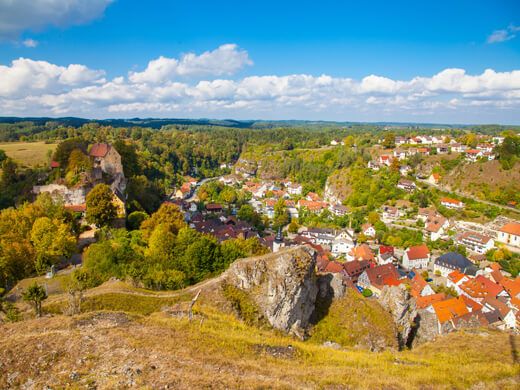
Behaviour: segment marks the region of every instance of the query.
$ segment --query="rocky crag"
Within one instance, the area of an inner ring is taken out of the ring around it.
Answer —
[[[296,335],[302,338],[315,308],[315,304],[318,288],[314,276],[317,254],[315,250],[307,245],[286,249],[280,252],[259,257],[244,259],[234,262],[225,274],[223,283],[231,285],[247,293],[261,314],[273,328]]]

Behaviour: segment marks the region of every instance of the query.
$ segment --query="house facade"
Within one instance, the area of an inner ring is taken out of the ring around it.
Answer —
[[[513,222],[509,222],[498,231],[498,236],[497,241],[511,246],[520,247],[520,223]]]
[[[407,249],[404,254],[402,260],[402,264],[404,268],[409,269],[413,268],[418,269],[427,268],[431,255],[429,250],[427,246],[423,245],[419,246],[414,246]]]

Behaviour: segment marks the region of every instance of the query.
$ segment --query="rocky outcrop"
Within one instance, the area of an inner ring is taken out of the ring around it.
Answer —
[[[317,279],[319,290],[319,299],[324,301],[330,299],[340,299],[344,297],[347,286],[346,282],[343,279],[341,274],[337,273],[333,274],[326,274],[318,275]]]
[[[37,195],[44,193],[49,193],[53,199],[58,200],[59,198],[63,199],[64,205],[78,205],[86,203],[86,196],[93,186],[84,186],[76,188],[71,189],[64,185],[56,184],[48,184],[50,185],[36,186],[33,187],[33,193]]]
[[[347,176],[348,174],[346,170],[340,170],[335,172],[329,176],[325,185],[324,194],[324,199],[332,204],[341,204],[349,196],[351,189],[347,183]]]
[[[385,286],[382,291],[379,301],[382,306],[391,313],[398,329],[399,335],[399,343],[401,347],[411,344],[411,339],[415,334],[415,328],[417,325],[415,321],[418,313],[417,305],[415,301],[411,296],[404,285],[396,286]]]
[[[310,318],[315,308],[315,303],[318,290],[314,275],[317,254],[315,250],[308,246],[299,246],[286,249],[279,252],[266,255],[260,257],[243,259],[235,261],[226,272],[223,283],[232,285],[247,293],[269,324],[277,329],[294,334],[302,338],[309,323]]]
[[[439,330],[437,317],[435,314],[424,309],[420,309],[417,313],[415,321],[417,325],[415,335],[411,341],[409,345],[415,347],[421,344],[434,340],[439,334]]]

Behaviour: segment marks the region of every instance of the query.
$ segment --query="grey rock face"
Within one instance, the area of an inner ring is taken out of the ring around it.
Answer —
[[[434,340],[439,334],[438,321],[436,315],[424,309],[420,309],[417,316],[415,320],[418,325],[417,331],[414,339],[412,345],[414,347],[427,342]]]
[[[347,286],[341,275],[342,274],[324,274],[318,276],[319,296],[322,300],[329,298],[340,299],[344,297]]]
[[[379,301],[382,306],[392,314],[399,331],[399,342],[401,347],[408,344],[417,315],[417,305],[415,301],[408,292],[405,286],[401,284],[398,286],[385,286],[382,291]]]
[[[314,249],[308,246],[299,246],[286,249],[279,252],[258,257],[238,260],[231,265],[224,278],[225,282],[246,291],[252,298],[262,314],[274,328],[297,335],[302,338],[305,330],[309,324],[309,320],[314,310],[316,298],[318,291],[314,273],[317,253]]]

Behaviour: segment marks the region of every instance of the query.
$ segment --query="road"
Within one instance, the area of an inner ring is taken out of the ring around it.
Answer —
[[[218,177],[207,178],[203,179],[197,184],[195,189],[190,197],[186,199],[187,202],[191,202],[195,200],[195,196],[196,197],[201,186],[206,183],[213,180],[217,180],[224,176],[216,176]],[[172,201],[176,199],[175,192],[172,192],[168,198],[169,201]]]
[[[417,178],[416,180],[430,186],[449,193],[450,192],[454,193],[460,196],[469,198],[481,203],[487,204],[489,205],[498,207],[506,210],[510,210],[515,212],[520,213],[520,210],[497,204],[487,201],[476,198],[472,196],[448,189],[432,183],[426,180],[421,179]]]

